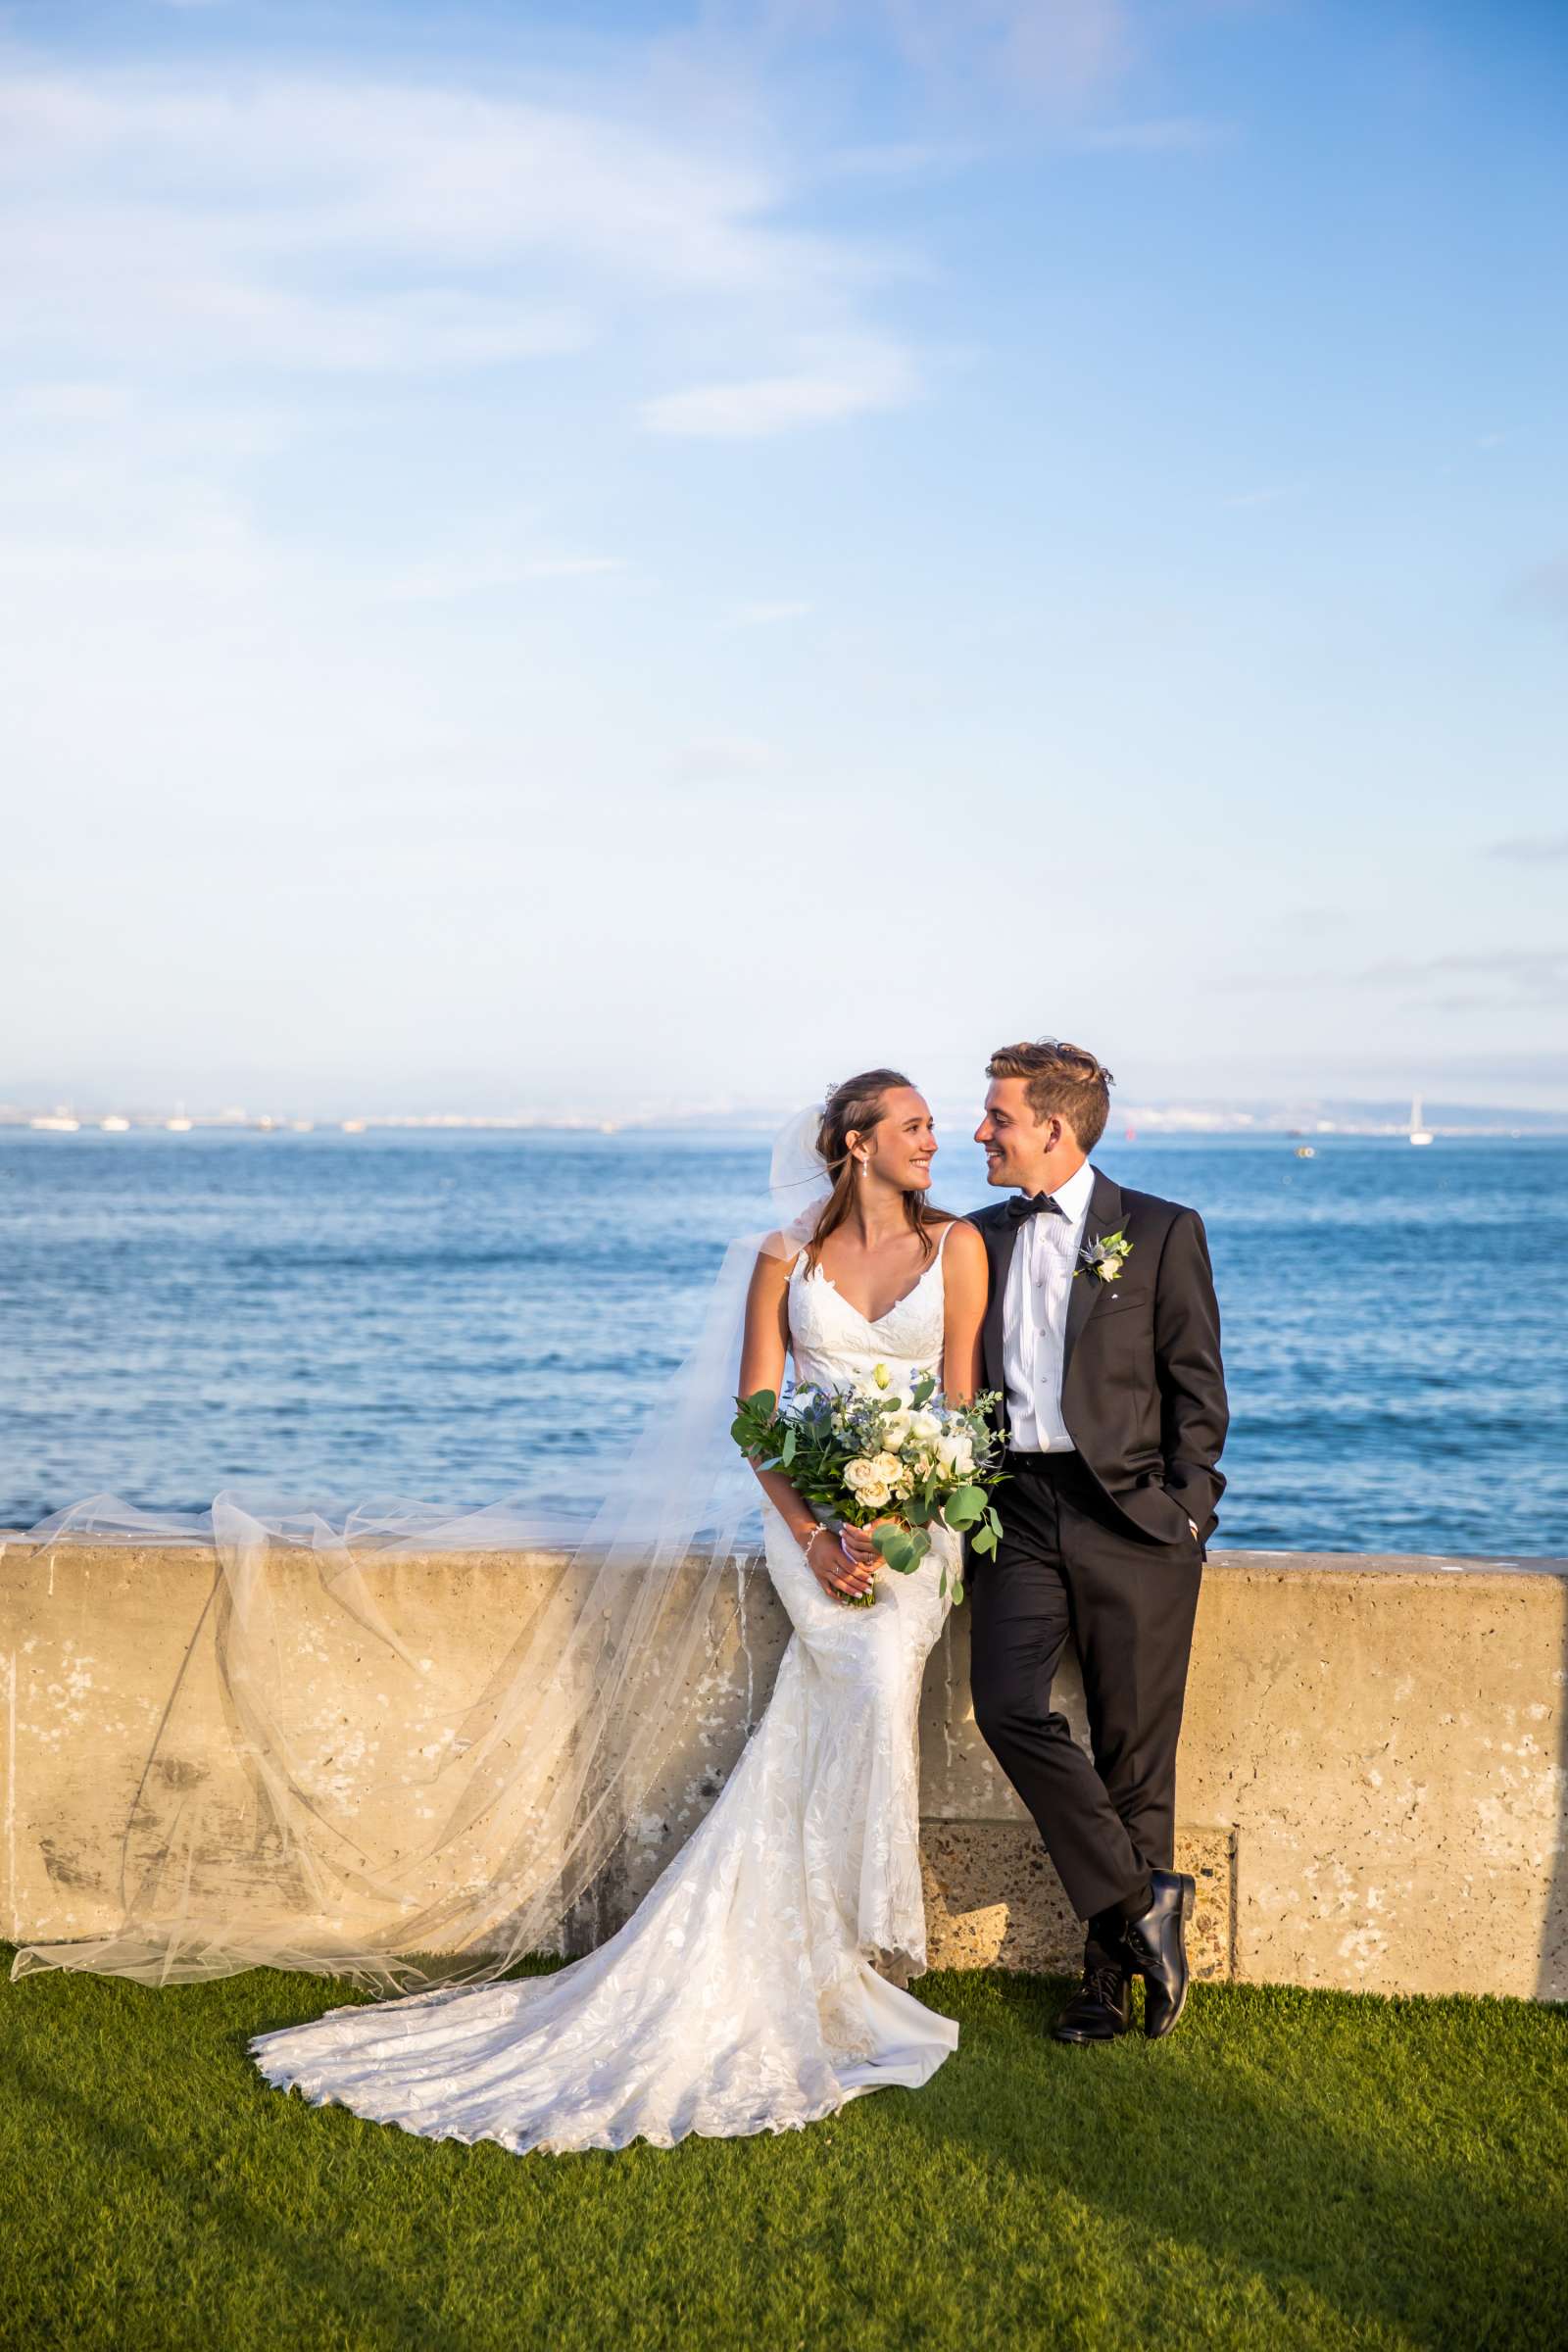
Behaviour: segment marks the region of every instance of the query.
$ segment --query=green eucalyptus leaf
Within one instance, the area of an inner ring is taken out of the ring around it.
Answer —
[[[986,1507],[985,1490],[977,1486],[965,1485],[958,1488],[949,1496],[945,1505],[943,1515],[949,1527],[957,1530],[967,1529],[981,1519]]]
[[[873,1538],[874,1546],[887,1565],[897,1573],[907,1574],[917,1567],[930,1548],[930,1539],[921,1531],[908,1531],[889,1525],[878,1528]]]

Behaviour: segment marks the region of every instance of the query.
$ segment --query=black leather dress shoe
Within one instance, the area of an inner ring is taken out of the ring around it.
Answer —
[[[1172,2031],[1182,2015],[1190,1983],[1184,1931],[1195,1907],[1196,1886],[1193,1877],[1157,1870],[1152,1874],[1153,1899],[1146,1912],[1127,1924],[1126,1937],[1133,1970],[1145,1980],[1145,2032],[1148,2038],[1159,2038]]]
[[[1051,2031],[1053,2039],[1075,2044],[1111,2040],[1128,2031],[1130,2023],[1131,1962],[1101,1958],[1086,1965],[1082,1984]]]

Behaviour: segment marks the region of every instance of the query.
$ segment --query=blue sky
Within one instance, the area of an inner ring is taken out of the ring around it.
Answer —
[[[635,9],[0,0],[0,659],[11,856],[1,1098],[171,1099],[304,1111],[791,1102],[863,1062],[896,1059],[948,1101],[1004,1037],[1054,1032],[1094,1045],[1134,1100],[1398,1095],[1568,1109],[1564,327],[1568,17],[1545,5],[1340,7],[1245,0],[911,0]]]

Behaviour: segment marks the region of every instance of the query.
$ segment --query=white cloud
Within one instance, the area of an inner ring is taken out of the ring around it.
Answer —
[[[1511,838],[1489,845],[1486,855],[1494,858],[1529,865],[1568,861],[1568,831],[1555,834]]]
[[[823,353],[791,372],[704,384],[655,398],[642,406],[642,422],[656,433],[713,439],[753,439],[905,405],[919,394],[919,377],[911,357],[891,342],[869,342]]]
[[[0,70],[0,340],[66,380],[123,367],[183,380],[237,367],[343,373],[463,369],[577,352],[620,334],[627,318],[657,319],[662,366],[678,367],[681,346],[733,358],[738,382],[788,385],[770,404],[780,424],[883,404],[872,379],[912,374],[912,362],[883,345],[860,313],[867,287],[907,269],[907,258],[787,224],[796,183],[781,170],[723,152],[676,121],[649,125],[604,109],[405,82],[233,66],[82,71]],[[860,347],[850,376],[799,368],[802,340]]]
[[[1001,85],[1010,97],[1022,96],[1052,103],[1075,104],[1118,78],[1137,54],[1132,12],[1126,0],[882,0],[881,14],[901,54],[911,67],[948,92],[961,82]]]
[[[739,606],[729,618],[731,626],[746,628],[778,624],[806,617],[813,609],[808,601],[780,599],[747,602]]]
[[[378,577],[371,592],[375,601],[390,603],[441,603],[471,595],[502,591],[547,581],[583,580],[623,573],[627,567],[623,559],[607,556],[536,556],[457,552],[393,569]]]
[[[1225,142],[1232,134],[1228,124],[1197,117],[1175,117],[1089,126],[1074,133],[1071,143],[1079,149],[1092,152],[1202,153]]]
[[[1505,602],[1510,609],[1524,613],[1568,620],[1568,558],[1559,557],[1537,564],[1514,579],[1506,591]]]
[[[683,784],[730,781],[768,773],[780,765],[783,756],[777,747],[756,738],[741,735],[719,734],[695,740],[682,747],[673,758],[668,770],[672,781]]]
[[[48,381],[17,386],[5,404],[18,419],[27,420],[97,423],[121,418],[132,408],[134,397],[129,385],[109,381]]]

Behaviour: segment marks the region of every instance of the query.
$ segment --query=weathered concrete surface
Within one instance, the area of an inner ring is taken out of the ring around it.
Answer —
[[[1359,1557],[1216,1554],[1205,1573],[1181,1757],[1180,1856],[1200,1882],[1196,1956],[1202,1974],[1382,1990],[1469,1990],[1568,1999],[1568,1862],[1564,1849],[1568,1562],[1441,1562]],[[195,1686],[195,1736],[144,1778],[160,1718],[214,1587],[210,1552],[75,1544],[40,1550],[0,1544],[0,1696],[5,1700],[0,1918],[14,1939],[50,1940],[103,1934],[119,1921],[122,1832],[133,1799],[155,1837],[192,1780],[222,1771],[230,1740],[218,1690]],[[1047,1968],[1069,1966],[1079,1936],[1034,1833],[975,1732],[967,1696],[967,1621],[960,1611],[930,1660],[920,1727],[932,1964]],[[727,1576],[711,1657],[691,1689],[686,1737],[653,1795],[631,1851],[570,1923],[571,1949],[612,1929],[704,1815],[763,1706],[789,1630],[764,1574]],[[397,1732],[413,1757],[509,1650],[544,1578],[531,1555],[471,1553],[399,1563],[400,1628],[416,1650],[422,1625],[445,1680],[422,1693],[420,1720]],[[353,1728],[386,1677],[370,1654],[362,1689],[320,1689],[318,1769],[326,1785],[366,1764],[384,1777],[387,1758],[357,1751]],[[309,1691],[322,1597],[302,1567],[297,1605],[279,1614],[288,1666]],[[256,1866],[235,1809],[234,1887]],[[1082,1728],[1081,1695],[1068,1673],[1059,1700]]]
[[[929,1961],[934,1968],[997,1967],[1043,1973],[1072,1972],[1082,1963],[1083,1933],[1030,1822],[943,1822],[926,1819],[922,1831]],[[1207,1980],[1233,1976],[1234,1897],[1234,1839],[1228,1831],[1182,1831],[1178,1841],[1177,1866],[1195,1876],[1199,1897],[1188,1948],[1195,1974]]]

